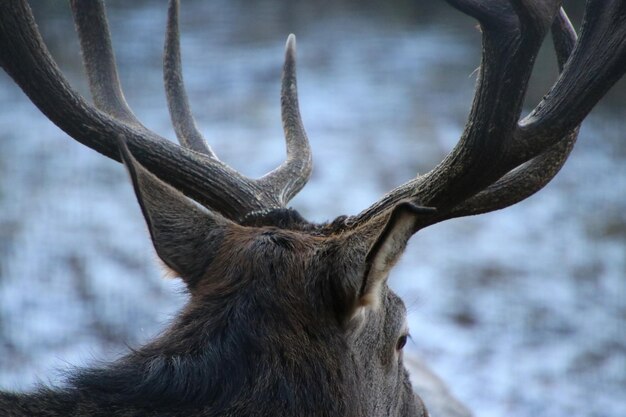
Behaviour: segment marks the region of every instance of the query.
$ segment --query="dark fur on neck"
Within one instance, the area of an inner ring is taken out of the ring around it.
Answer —
[[[358,368],[349,354],[350,350],[337,327],[340,323],[320,315],[320,308],[313,300],[320,300],[318,285],[307,284],[307,277],[293,272],[305,269],[289,266],[302,260],[303,244],[291,238],[289,232],[267,230],[245,239],[237,238],[241,251],[239,257],[222,260],[238,266],[236,274],[207,281],[207,286],[197,288],[189,303],[166,332],[154,341],[109,365],[79,371],[70,376],[64,395],[88,398],[94,409],[134,409],[140,415],[266,416],[358,416],[360,411],[354,409]],[[209,274],[230,270],[216,261],[210,268]]]
[[[245,415],[272,415],[279,410],[283,416],[346,416],[346,397],[350,394],[340,387],[347,375],[342,375],[342,363],[350,363],[350,358],[341,358],[318,342],[325,337],[318,329],[312,329],[306,334],[301,334],[288,346],[275,345],[257,321],[233,320],[226,326],[179,330],[189,318],[183,316],[180,321],[160,339],[106,367],[83,370],[70,377],[68,390],[95,399],[103,406],[133,407],[147,411],[174,410],[178,412],[200,410],[207,416]],[[199,335],[186,343],[183,351],[180,346],[169,346],[167,341],[179,337],[185,337],[184,333]],[[204,314],[198,310],[185,315]],[[263,319],[272,322],[276,317]]]

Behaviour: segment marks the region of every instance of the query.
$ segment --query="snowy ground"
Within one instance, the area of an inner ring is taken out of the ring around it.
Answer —
[[[437,225],[416,235],[392,278],[392,285],[409,305],[414,354],[422,356],[478,416],[577,415],[619,417],[626,415],[626,198],[625,83],[585,123],[577,149],[555,181],[531,199],[501,212]],[[252,176],[260,175],[278,164],[284,155],[277,97],[283,44],[288,32],[297,32],[301,107],[314,152],[315,168],[311,182],[292,204],[311,220],[324,220],[363,209],[394,186],[431,167],[456,143],[470,104],[479,56],[479,37],[471,22],[446,9],[399,15],[383,10],[365,14],[336,5],[320,11],[302,2],[264,2],[265,8],[250,10],[246,3],[224,1],[183,3],[183,50],[188,88],[197,119],[211,145],[224,161]],[[38,112],[4,74],[0,74],[0,387],[7,389],[29,389],[37,380],[58,381],[64,368],[114,356],[152,337],[186,300],[178,283],[161,277],[138,207],[123,168],[69,139]],[[112,29],[127,98],[141,120],[160,134],[173,138],[161,85],[159,62],[165,15],[160,5],[148,3],[111,11]],[[72,25],[67,15],[43,9],[50,14],[41,27],[72,83],[85,92]],[[542,95],[554,69],[537,74],[530,101]]]

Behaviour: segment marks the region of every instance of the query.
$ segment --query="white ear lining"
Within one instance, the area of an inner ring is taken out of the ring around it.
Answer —
[[[416,218],[425,209],[409,203],[402,203],[394,208],[383,230],[371,248],[366,259],[366,272],[360,294],[359,305],[367,305],[377,309],[380,303],[381,289],[386,280],[391,269],[396,263],[404,251],[408,241],[415,231]]]

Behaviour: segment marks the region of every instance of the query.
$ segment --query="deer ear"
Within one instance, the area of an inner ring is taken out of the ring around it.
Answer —
[[[137,198],[150,233],[153,244],[160,259],[191,288],[200,280],[213,258],[225,229],[230,222],[224,218],[207,210],[186,197],[182,193],[159,179],[140,164],[132,155],[123,139],[119,139],[119,147],[122,159],[129,173]]]
[[[357,303],[361,306],[369,305],[377,307],[381,297],[381,289],[386,280],[391,269],[399,259],[405,249],[409,239],[417,230],[417,220],[420,215],[435,213],[435,208],[417,206],[410,202],[402,202],[394,207],[383,229],[370,248],[365,260],[366,267]]]

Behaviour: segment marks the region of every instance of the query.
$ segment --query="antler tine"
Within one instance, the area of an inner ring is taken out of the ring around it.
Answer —
[[[285,59],[283,68],[281,88],[281,114],[287,149],[287,160],[273,171],[258,180],[260,185],[274,190],[281,202],[285,204],[302,189],[310,177],[312,170],[312,155],[308,139],[302,123],[299,107],[297,89],[296,66],[296,35],[290,34],[287,40],[285,50]]]
[[[599,100],[626,72],[626,0],[587,0],[580,38],[564,71],[550,92],[526,118],[520,122],[520,127],[513,142],[512,152],[518,155],[518,159],[526,160],[557,141],[561,135],[579,125]]]
[[[71,0],[72,8],[83,51],[83,57],[95,104],[100,109],[119,120],[148,131],[135,116],[124,99],[118,76],[108,28],[104,6],[101,0],[93,1]],[[309,179],[312,168],[311,150],[302,123],[298,105],[295,65],[295,35],[290,35],[287,41],[281,93],[281,110],[287,146],[287,160],[277,168],[255,182],[269,196],[270,206],[274,208],[276,200],[281,208],[299,192]],[[178,21],[179,17],[179,0],[170,0],[168,11],[168,19],[164,52],[164,81],[169,111],[176,135],[183,146],[205,155],[223,166],[206,142],[196,126],[190,107],[183,81]]]
[[[557,13],[559,0],[537,3],[524,0],[515,0],[508,2],[497,0],[478,1],[474,0],[449,0],[452,5],[479,20],[483,34],[483,53],[474,101],[463,133],[459,142],[443,161],[430,172],[397,188],[360,214],[348,220],[348,226],[356,226],[386,211],[403,199],[411,199],[421,205],[438,208],[437,214],[423,218],[424,224],[415,227],[424,227],[441,219],[457,205],[490,185],[517,165],[510,166],[507,144],[517,127],[527,86],[535,59],[544,36]]]
[[[561,75],[552,91],[520,125],[514,136],[515,141],[512,155],[521,160],[548,146],[548,150],[508,173],[495,183],[453,209],[445,218],[450,218],[487,212],[503,208],[516,203],[535,193],[544,186],[557,174],[572,150],[577,138],[579,126],[569,127],[576,122],[580,123],[596,102],[626,70],[626,63],[619,65],[620,60],[625,61],[626,33],[623,26],[625,2],[603,2],[599,5],[590,0],[587,5],[581,38],[577,45],[575,32],[563,9],[557,16],[552,29]],[[597,35],[593,26],[601,24],[606,19],[600,19],[601,15],[614,17],[608,21],[612,23],[604,27],[604,34]],[[565,86],[572,88],[584,86],[578,97],[570,96]],[[551,111],[555,123],[541,113],[547,114]],[[558,113],[556,106],[562,106],[562,113]],[[597,36],[595,43],[591,41],[591,36]],[[586,71],[574,71],[584,67]],[[559,90],[563,98],[557,98]],[[605,40],[597,45],[598,39]],[[588,81],[595,81],[591,87]],[[606,58],[611,61],[605,65]],[[557,120],[561,125],[555,127]],[[572,107],[578,105],[578,109]]]
[[[543,153],[524,164],[509,172],[493,184],[454,208],[445,218],[451,218],[484,213],[504,208],[523,200],[535,193],[549,183],[560,170],[573,149],[577,139],[579,130],[577,126],[576,128]],[[576,44],[577,35],[565,11],[561,7],[552,26],[552,35],[560,73],[562,71]]]
[[[456,206],[444,216],[437,218],[438,221],[471,215],[476,215],[502,209],[517,203],[529,197],[537,192],[550,182],[562,167],[573,149],[577,139],[578,129],[568,135],[547,151],[528,162],[509,172],[489,187]]]
[[[559,74],[561,74],[576,45],[578,37],[576,32],[564,9],[561,7],[552,25],[551,30],[554,48],[556,52],[557,62]]]
[[[281,113],[287,148],[287,160],[277,168],[256,181],[261,188],[273,194],[283,207],[304,187],[310,176],[312,169],[312,158],[310,146],[300,116],[297,92],[296,67],[295,57],[296,49],[295,35],[291,34],[287,40],[285,51],[285,60],[283,68],[281,94]],[[179,31],[178,26],[179,0],[170,0],[168,11],[168,21],[164,60],[164,77],[170,114],[178,138],[182,145],[217,159],[196,127],[190,108],[182,77]]]
[[[29,97],[34,104],[52,121],[74,139],[114,160],[120,161],[119,150],[113,138],[121,135],[126,138],[129,148],[140,163],[161,179],[202,204],[233,220],[240,220],[249,213],[284,207],[277,201],[275,196],[224,164],[199,153],[190,151],[175,144],[146,129],[129,122],[127,118],[119,119],[92,106],[71,88],[49,53],[39,33],[31,10],[25,0],[6,0],[0,9],[0,64]]]
[[[440,214],[450,210],[458,204],[491,184],[512,168],[506,164],[508,158],[507,139],[511,137],[517,126],[526,90],[535,59],[544,36],[557,13],[559,1],[537,3],[524,0],[512,0],[512,8],[503,7],[504,3],[492,1],[480,3],[481,13],[489,2],[492,6],[488,21],[478,14],[483,30],[483,56],[476,94],[465,129],[459,143],[442,163],[424,177],[415,196],[424,205],[438,208]],[[496,15],[502,22],[493,29]],[[512,24],[517,17],[518,25]],[[469,7],[477,4],[471,1]]]
[[[179,29],[179,0],[170,0],[168,10],[168,19],[164,52],[163,75],[169,111],[176,135],[182,145],[188,148],[207,155],[212,158],[217,158],[208,145],[196,125],[190,107],[183,80],[181,59]]]
[[[118,75],[107,22],[105,10],[102,1],[89,1],[71,0],[70,2],[78,35],[80,42],[84,65],[93,99],[96,107],[121,121],[134,125],[144,127],[135,116],[125,100]]]

